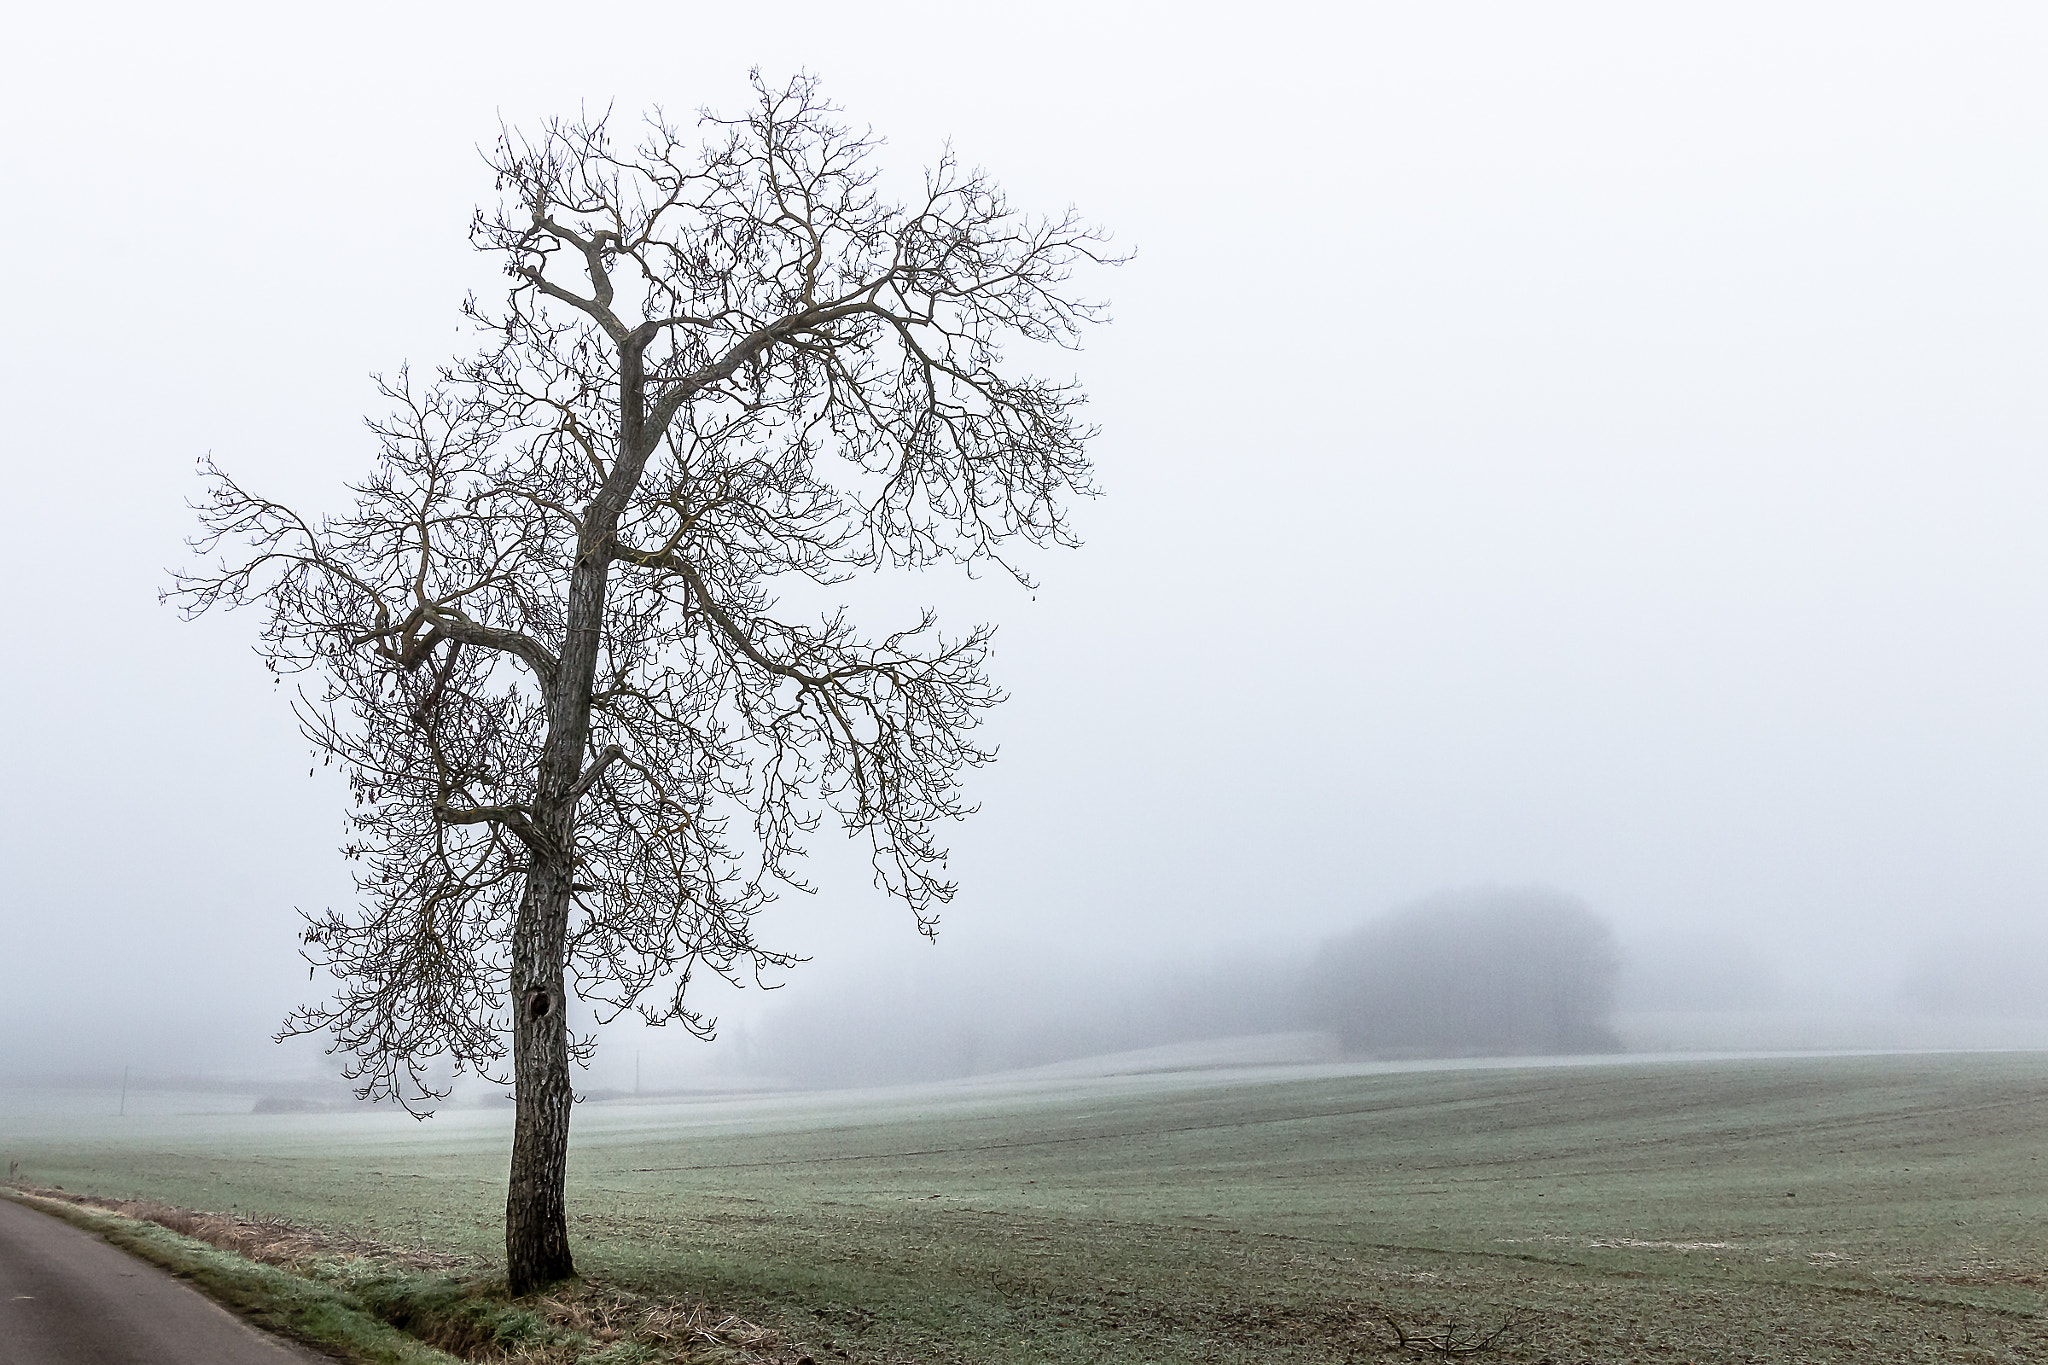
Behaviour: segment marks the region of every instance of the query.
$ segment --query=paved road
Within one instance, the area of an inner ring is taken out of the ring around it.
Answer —
[[[69,1224],[6,1198],[0,1198],[0,1365],[302,1365],[329,1360],[257,1332],[202,1295],[152,1265],[136,1259]]]

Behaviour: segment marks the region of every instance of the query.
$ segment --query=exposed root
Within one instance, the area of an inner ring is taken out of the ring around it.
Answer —
[[[1471,1356],[1521,1345],[1523,1336],[1522,1316],[1512,1312],[1491,1330],[1467,1323],[1448,1323],[1431,1326],[1405,1325],[1390,1312],[1381,1311],[1379,1317],[1394,1331],[1396,1345],[1403,1349],[1452,1357]]]

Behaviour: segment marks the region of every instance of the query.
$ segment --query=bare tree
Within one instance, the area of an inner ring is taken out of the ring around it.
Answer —
[[[710,1034],[685,992],[699,968],[736,980],[795,959],[756,940],[753,921],[779,885],[800,886],[800,840],[829,815],[870,845],[876,885],[906,903],[927,935],[952,891],[935,827],[966,813],[959,780],[991,757],[972,732],[999,693],[984,673],[990,628],[944,636],[931,615],[886,634],[865,634],[842,608],[807,622],[778,612],[778,590],[943,561],[1004,566],[1006,544],[1071,544],[1064,503],[1091,490],[1075,386],[1008,372],[1000,348],[1015,341],[1072,344],[1098,309],[1065,291],[1073,267],[1103,259],[1100,236],[1073,217],[1023,217],[985,177],[943,157],[905,205],[878,194],[873,140],[842,127],[810,77],[774,90],[755,78],[757,105],[741,120],[704,117],[701,146],[656,113],[629,150],[601,119],[549,123],[532,138],[507,131],[491,155],[502,203],[474,219],[475,246],[501,259],[512,284],[503,309],[465,306],[490,341],[422,387],[404,375],[382,387],[393,415],[371,423],[379,455],[348,513],[316,520],[247,490],[209,460],[195,552],[211,566],[180,575],[171,596],[188,616],[222,604],[264,604],[263,650],[273,671],[313,673],[296,707],[307,738],[348,774],[359,906],[305,917],[306,956],[340,982],[330,1001],[296,1011],[283,1034],[328,1031],[364,1095],[423,1106],[442,1096],[424,1068],[436,1056],[502,1082],[508,1041],[517,1105],[505,1228],[513,1292],[573,1274],[563,1202],[572,1062],[595,1047],[566,1026],[568,989],[608,1020],[627,1010]]]

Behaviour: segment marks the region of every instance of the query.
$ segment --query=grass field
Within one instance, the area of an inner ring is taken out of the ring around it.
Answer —
[[[1419,1069],[1320,1067],[1006,1080],[857,1095],[608,1103],[579,1109],[569,1189],[577,1255],[585,1273],[641,1291],[702,1296],[752,1320],[781,1327],[820,1359],[1016,1362],[1330,1361],[1396,1355],[1395,1328],[1512,1329],[1484,1359],[1567,1362],[2048,1361],[2048,1055],[1984,1054]],[[20,1160],[22,1181],[278,1217],[489,1260],[498,1254],[507,1115],[469,1111],[418,1124],[381,1114],[112,1118],[0,1117],[0,1155]]]

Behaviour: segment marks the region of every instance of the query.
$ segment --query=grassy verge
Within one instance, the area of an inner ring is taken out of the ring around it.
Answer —
[[[357,1241],[341,1244],[296,1225],[191,1211],[151,1202],[86,1199],[57,1192],[0,1187],[0,1193],[65,1220],[187,1281],[253,1325],[355,1365],[455,1365],[459,1362],[530,1362],[534,1365],[655,1365],[659,1362],[766,1362],[775,1358],[758,1353],[781,1345],[778,1334],[703,1305],[667,1302],[579,1281],[524,1300],[509,1299],[502,1279],[459,1273],[449,1259]]]
[[[344,1360],[369,1365],[450,1365],[456,1359],[389,1325],[358,1297],[339,1286],[251,1260],[151,1221],[48,1196],[10,1190],[8,1196],[73,1224],[189,1282],[254,1325]]]

